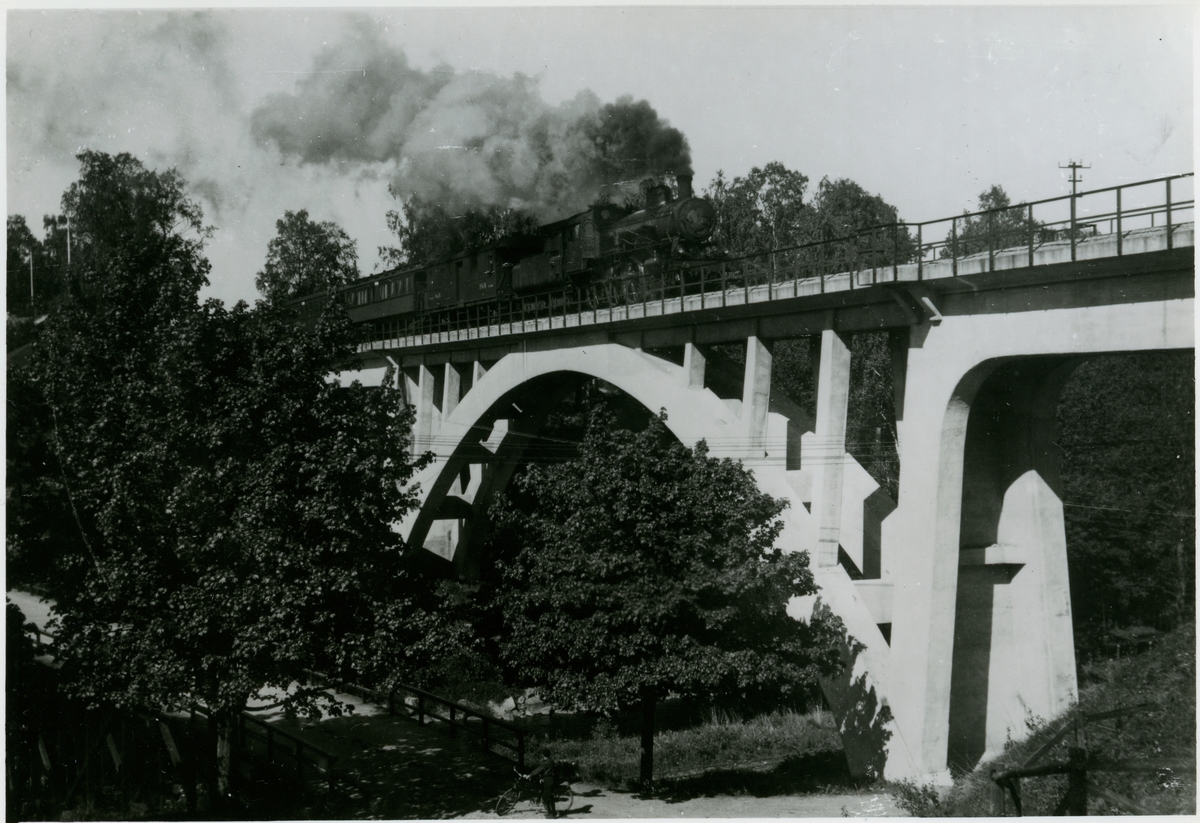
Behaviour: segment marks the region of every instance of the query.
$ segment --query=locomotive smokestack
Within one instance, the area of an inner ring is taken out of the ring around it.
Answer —
[[[689,174],[677,174],[676,179],[678,190],[678,199],[683,200],[693,197],[693,189],[692,187],[693,175]]]

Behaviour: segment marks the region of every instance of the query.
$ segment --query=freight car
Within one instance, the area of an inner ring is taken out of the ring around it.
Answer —
[[[668,280],[679,282],[680,273],[674,264],[703,249],[716,228],[716,213],[709,199],[693,196],[690,176],[678,175],[676,196],[666,184],[649,188],[644,209],[632,210],[612,204],[598,204],[571,217],[541,226],[531,234],[511,237],[450,259],[420,267],[393,270],[360,280],[334,291],[300,298],[290,304],[305,322],[314,322],[328,298],[340,300],[355,323],[370,324],[387,320],[389,325],[402,327],[409,318],[466,309],[484,313],[498,310],[499,301],[526,301],[531,311],[551,305],[553,293],[561,303],[564,292],[573,291],[578,304],[594,307],[661,289]]]

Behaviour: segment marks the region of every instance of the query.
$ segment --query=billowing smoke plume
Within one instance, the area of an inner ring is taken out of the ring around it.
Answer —
[[[403,52],[383,42],[373,31],[363,30],[355,39],[327,48],[316,57],[311,73],[298,82],[295,94],[273,94],[252,114],[253,135],[262,143],[275,143],[283,153],[312,164],[385,164],[393,170],[393,187],[400,196],[414,195],[454,212],[483,205],[528,210],[544,218],[563,216],[595,201],[605,187],[654,175],[691,173],[690,155],[685,135],[662,120],[648,102],[625,97],[605,105],[589,90],[560,105],[551,106],[541,99],[536,79],[520,75],[508,78],[481,73],[460,73],[443,66],[426,73],[410,66]]]

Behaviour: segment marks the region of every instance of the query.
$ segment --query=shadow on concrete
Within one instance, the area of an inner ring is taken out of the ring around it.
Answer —
[[[832,677],[821,677],[822,690],[838,722],[849,773],[858,779],[873,780],[883,777],[887,754],[887,744],[893,734],[887,725],[892,719],[889,707],[881,701],[873,686],[868,686],[865,672],[855,678],[854,673],[857,659],[866,649],[865,645],[848,634],[843,627],[838,651],[843,665],[840,673]],[[813,620],[832,620],[834,615],[828,605],[819,599],[813,612]]]

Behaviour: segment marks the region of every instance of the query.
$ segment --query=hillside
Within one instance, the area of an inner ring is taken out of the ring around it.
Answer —
[[[1078,710],[1087,715],[1144,703],[1154,704],[1150,709],[1127,717],[1087,723],[1080,743],[1092,754],[1108,760],[1196,758],[1196,649],[1194,624],[1187,624],[1162,637],[1153,649],[1118,660],[1098,661],[1084,669],[1091,684],[1081,689]],[[1001,757],[956,780],[954,788],[939,802],[931,792],[904,785],[899,789],[900,805],[915,816],[991,816],[992,773],[1018,767],[1053,737],[1066,721],[1065,715],[1041,726],[1028,740],[1009,746]],[[1089,784],[1125,796],[1154,814],[1194,814],[1196,810],[1196,774],[1194,766],[1188,769],[1138,773],[1090,772]],[[1022,779],[1020,787],[1024,815],[1051,815],[1067,787],[1064,775]],[[1069,733],[1038,762],[1064,762],[1074,736]],[[1115,814],[1117,808],[1089,792],[1088,814]],[[1011,800],[1006,813],[1012,814]]]

